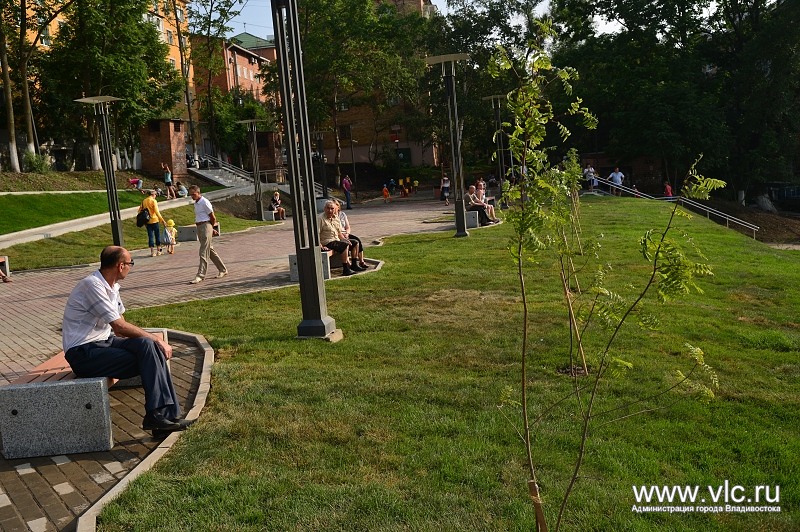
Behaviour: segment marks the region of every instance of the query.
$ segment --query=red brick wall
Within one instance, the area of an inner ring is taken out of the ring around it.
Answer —
[[[158,181],[163,174],[161,163],[166,162],[170,167],[174,176],[178,178],[187,175],[186,162],[185,130],[189,125],[181,121],[164,119],[154,121],[143,128],[141,132],[141,145],[142,171],[146,174],[151,176]]]

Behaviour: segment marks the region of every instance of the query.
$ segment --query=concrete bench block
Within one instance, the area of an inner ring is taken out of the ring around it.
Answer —
[[[178,226],[176,238],[176,242],[185,242],[196,241],[198,240],[197,233],[197,225],[188,225],[186,226]],[[219,222],[215,227],[221,234]]]
[[[112,426],[106,377],[79,379],[55,382],[12,385],[0,387],[0,437],[3,449],[2,454],[7,459],[89,452],[106,451],[113,447]]]
[[[263,221],[276,221],[275,216],[276,212],[275,211],[265,210],[263,213]]]
[[[297,262],[297,255],[289,255],[290,282],[299,282],[299,272]],[[329,257],[327,251],[321,251],[322,273],[323,280],[327,280],[331,278],[330,269],[331,269]]]
[[[182,242],[197,241],[197,229],[195,225],[190,226],[180,226],[176,229],[178,229],[176,239],[177,242]]]
[[[479,227],[479,221],[478,212],[474,211],[465,211],[466,219],[466,228],[475,228]]]
[[[11,274],[10,265],[9,261],[8,256],[0,256],[0,269],[6,276],[10,276]]]

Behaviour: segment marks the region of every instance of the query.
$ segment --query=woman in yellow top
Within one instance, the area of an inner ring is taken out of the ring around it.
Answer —
[[[157,192],[154,188],[146,199],[145,198],[140,206],[139,211],[140,212],[146,209],[150,215],[149,221],[146,225],[148,236],[148,243],[151,252],[151,256],[162,255],[162,246],[159,222],[166,223],[158,208],[156,198]]]

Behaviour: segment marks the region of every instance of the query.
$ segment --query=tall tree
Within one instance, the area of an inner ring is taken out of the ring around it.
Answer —
[[[65,13],[66,19],[48,53],[44,55],[41,71],[42,100],[49,106],[50,133],[68,138],[81,138],[73,125],[82,123],[89,113],[85,107],[74,102],[77,98],[100,95],[114,96],[123,99],[114,106],[118,139],[133,151],[138,145],[139,130],[151,119],[160,116],[173,108],[180,98],[180,80],[177,72],[166,60],[168,47],[162,42],[154,25],[143,22],[151,2],[144,0],[77,0]],[[89,138],[92,156],[92,168],[100,169],[97,127],[90,117]]]
[[[7,111],[7,121],[10,138],[10,156],[12,167],[19,171],[19,163],[16,150],[16,137],[11,78],[7,76],[9,68],[8,47],[9,39],[13,45],[15,72],[21,91],[21,102],[27,137],[27,151],[32,153],[36,151],[33,114],[32,110],[28,70],[31,59],[38,50],[42,37],[49,34],[49,27],[56,17],[71,5],[74,0],[40,0],[31,4],[24,0],[17,3],[6,0],[1,0],[0,6],[0,60],[4,73],[4,83],[5,103]],[[33,33],[33,40],[29,38]]]
[[[200,112],[205,117],[209,124],[211,139],[216,151],[219,150],[220,139],[218,133],[213,84],[214,77],[224,72],[225,66],[222,52],[226,41],[226,35],[232,29],[229,25],[230,21],[241,13],[235,7],[239,0],[199,0],[187,5],[190,32],[198,37],[192,40],[191,58],[194,68],[196,83],[196,87],[203,87],[203,101]]]
[[[372,105],[375,113],[372,124],[374,144],[377,133],[387,127],[388,113],[387,99],[413,99],[415,95],[415,80],[422,71],[422,63],[415,47],[424,33],[424,24],[417,15],[405,16],[387,6],[377,5],[373,0],[309,0],[301,5],[301,37],[303,42],[304,66],[308,104],[309,120],[318,127],[329,123],[333,130],[336,148],[335,160],[337,169],[342,154],[340,127],[355,125],[350,121],[345,121],[340,114],[343,106]],[[401,42],[400,31],[406,32]]]

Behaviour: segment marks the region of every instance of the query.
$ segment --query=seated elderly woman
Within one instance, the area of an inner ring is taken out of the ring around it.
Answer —
[[[331,250],[340,255],[343,267],[343,275],[348,276],[364,269],[355,264],[351,264],[349,255],[350,251],[351,243],[344,234],[342,226],[337,214],[338,205],[332,200],[325,203],[324,210],[318,219],[320,244],[323,248]]]
[[[343,233],[351,243],[351,264],[356,265],[362,270],[367,270],[368,266],[364,259],[363,245],[359,237],[352,234],[348,218],[345,212],[341,210],[340,205],[336,202],[337,214],[343,229]]]

